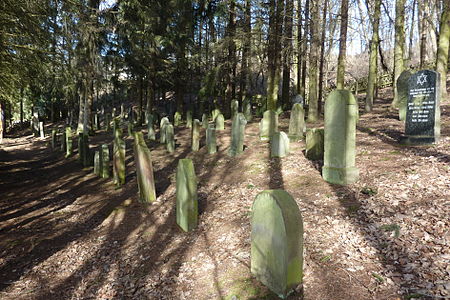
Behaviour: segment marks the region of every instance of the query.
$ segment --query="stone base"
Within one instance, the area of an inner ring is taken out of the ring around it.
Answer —
[[[324,180],[330,183],[334,184],[345,185],[355,183],[359,178],[359,171],[358,169],[354,167],[346,168],[340,168],[328,167],[324,166],[322,170],[322,175]]]
[[[401,143],[399,144],[408,145],[428,145],[435,144],[439,142],[439,137],[425,136],[401,136],[399,142]]]

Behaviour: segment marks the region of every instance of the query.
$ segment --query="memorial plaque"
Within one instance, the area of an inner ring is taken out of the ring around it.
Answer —
[[[440,135],[440,100],[439,73],[429,70],[421,70],[411,76],[409,80],[409,87],[405,127],[405,137],[402,138],[402,142],[406,144],[429,144],[438,142]]]

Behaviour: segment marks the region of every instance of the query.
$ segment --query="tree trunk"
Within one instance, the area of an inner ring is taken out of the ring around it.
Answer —
[[[318,103],[318,109],[319,115],[322,110],[323,85],[324,71],[324,63],[325,59],[324,55],[325,51],[326,26],[326,21],[328,5],[328,0],[324,0],[323,9],[322,30],[321,42],[320,57],[319,62],[320,60],[319,69],[319,82]]]
[[[298,0],[297,9],[297,16],[298,20],[297,29],[297,93],[301,95],[302,75],[302,64],[304,59],[303,50],[304,43],[302,35],[302,0]]]
[[[248,92],[250,72],[249,67],[249,63],[251,47],[251,0],[246,0],[245,12],[244,17],[244,29],[243,27],[244,35],[242,57],[241,77],[240,82],[240,95],[241,100],[250,93]]]
[[[226,93],[225,110],[228,116],[230,116],[230,108],[231,102],[235,97],[235,87],[236,65],[236,45],[234,40],[236,32],[236,5],[235,0],[229,0],[229,20],[227,28],[227,38],[228,50],[226,84]]]
[[[397,80],[400,75],[405,69],[404,63],[405,41],[405,35],[404,26],[405,20],[404,16],[405,6],[405,0],[396,0],[396,6],[395,29],[395,34],[394,57],[394,81],[393,85],[394,93],[394,98],[391,107],[398,108],[399,101],[397,91]]]
[[[341,15],[340,38],[339,52],[338,61],[338,66],[336,78],[336,83],[337,89],[344,89],[345,77],[345,73],[346,47],[348,20],[348,0],[341,0]]]
[[[436,64],[436,71],[440,73],[441,98],[446,100],[447,96],[446,84],[448,61],[449,49],[450,27],[450,4],[448,1],[444,1],[444,4],[441,16],[440,25],[438,45]]]
[[[416,0],[413,0],[412,7],[411,25],[410,29],[409,38],[408,57],[408,62],[411,63],[413,50],[413,44],[415,21],[415,14],[416,4]]]
[[[290,80],[291,72],[290,72],[292,57],[292,42],[293,20],[293,0],[286,0],[285,16],[284,25],[285,23],[283,39],[284,37],[283,46],[283,66],[282,89],[282,99],[281,101],[284,107],[288,107],[290,100]]]
[[[320,16],[319,15],[319,1],[312,1],[310,9],[311,13],[311,17],[310,32],[311,42],[309,66],[309,91],[308,102],[309,106],[308,113],[308,122],[314,122],[318,120],[318,76],[317,78],[318,70],[318,56],[320,48],[319,25]]]
[[[303,58],[302,59],[301,78],[300,93],[304,100],[305,98],[306,100],[306,86],[305,88],[306,82],[306,58],[308,47],[308,36],[310,19],[309,18],[310,4],[310,0],[306,0],[305,7],[305,14],[304,37],[302,43],[302,54]]]
[[[373,30],[372,39],[370,45],[369,70],[367,89],[366,96],[365,107],[365,111],[368,112],[372,111],[373,107],[374,97],[376,85],[377,75],[377,70],[378,62],[377,64],[378,55],[379,33],[380,10],[381,6],[381,0],[375,0],[374,14],[372,19],[374,24],[372,24]]]
[[[423,68],[425,62],[426,50],[426,37],[428,29],[428,24],[427,20],[428,14],[427,12],[429,3],[425,0],[421,0],[423,1],[419,1],[418,7],[419,21],[418,23],[419,27],[420,50],[420,68]]]

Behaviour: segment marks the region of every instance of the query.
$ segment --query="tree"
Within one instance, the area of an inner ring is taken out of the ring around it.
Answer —
[[[405,19],[404,15],[405,9],[405,0],[396,0],[396,6],[395,29],[395,34],[394,57],[394,82],[393,86],[394,92],[394,97],[391,106],[397,108],[399,103],[397,92],[397,80],[400,75],[405,69],[404,63],[405,41],[405,32],[404,27]]]
[[[346,48],[347,48],[346,43],[347,38],[348,16],[348,0],[341,0],[341,18],[339,46],[338,67],[336,78],[336,83],[337,89],[344,89],[345,74],[345,70]]]
[[[319,1],[312,1],[310,9],[311,15],[310,34],[311,38],[311,42],[309,66],[309,93],[308,102],[309,106],[308,115],[308,122],[314,122],[318,120],[319,113],[318,108],[318,56],[320,48],[319,21],[320,23],[319,8]]]
[[[375,89],[377,77],[378,56],[379,38],[379,28],[380,16],[381,0],[375,0],[374,11],[373,15],[371,19],[372,23],[372,39],[370,45],[369,70],[367,89],[366,96],[365,107],[365,111],[368,112],[372,111],[375,94]]]
[[[292,42],[293,20],[293,15],[294,5],[293,0],[286,0],[285,16],[284,20],[284,24],[283,59],[283,66],[282,89],[282,103],[285,107],[289,104],[290,82],[292,54]]]
[[[446,83],[447,79],[448,59],[449,52],[450,26],[450,5],[449,1],[443,1],[443,8],[440,20],[439,35],[437,54],[436,67],[436,71],[440,73],[440,79],[441,93],[442,99],[446,99],[447,97]]]

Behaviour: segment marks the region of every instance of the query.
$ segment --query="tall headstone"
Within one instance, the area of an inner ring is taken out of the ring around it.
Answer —
[[[38,113],[36,112],[34,112],[32,118],[31,125],[32,123],[32,131],[35,137],[38,137],[39,135],[39,120]]]
[[[170,122],[168,118],[167,117],[163,117],[160,122],[160,143],[164,144],[165,142],[166,144],[166,127]]]
[[[412,74],[409,70],[404,70],[400,75],[397,80],[397,92],[399,107],[399,120],[404,121],[406,118],[406,109],[408,100],[409,90],[409,80]]]
[[[217,152],[216,135],[215,129],[213,125],[211,124],[210,124],[207,129],[206,132],[206,138],[207,150],[209,154],[213,154]]]
[[[303,281],[303,223],[301,214],[297,204],[290,194],[283,190],[267,190],[258,194],[252,206],[251,223],[251,273],[266,286],[281,298],[285,298]]]
[[[304,138],[303,137],[305,128],[305,122],[304,118],[305,114],[304,115],[304,110],[301,104],[297,103],[293,105],[291,112],[289,126],[289,138],[293,141],[297,141]]]
[[[139,198],[141,202],[145,202],[147,203],[156,201],[156,193],[154,177],[150,151],[145,143],[144,138],[142,132],[134,132],[134,148],[135,164],[137,172],[138,185],[139,191]]]
[[[323,160],[324,154],[324,129],[318,128],[311,128],[306,131],[306,149],[305,154],[306,158],[310,159],[311,160]]]
[[[112,128],[110,126],[111,118],[111,117],[109,113],[106,113],[105,116],[105,122],[104,127],[106,131],[108,131]]]
[[[359,172],[355,165],[356,147],[356,127],[358,111],[358,105],[356,99],[350,91],[346,90],[334,90],[328,97],[325,104],[324,153],[324,165],[322,171],[324,180],[330,183],[344,185],[353,183],[358,180]]]
[[[109,148],[107,144],[103,144],[101,147],[101,156],[100,154],[101,162],[101,177],[104,178],[109,178],[110,176],[109,164],[110,162],[109,152]]]
[[[264,112],[262,120],[261,120],[259,125],[260,131],[260,139],[263,140],[269,140],[274,133],[278,131],[278,115],[275,111],[271,110],[268,110]]]
[[[193,121],[192,128],[191,134],[192,132],[191,139],[191,147],[192,151],[198,151],[200,147],[200,132],[201,124],[199,120],[197,119],[196,119]]]
[[[51,145],[52,149],[55,149],[56,148],[57,140],[57,131],[56,129],[52,129],[51,138]]]
[[[197,226],[198,220],[198,207],[197,184],[197,178],[195,172],[193,163],[191,159],[179,159],[176,176],[176,216],[177,224],[186,232],[193,230]]]
[[[149,140],[156,140],[156,136],[154,128],[154,118],[153,114],[148,114],[147,117],[147,136]]]
[[[40,121],[42,122],[39,122],[39,132],[40,138],[43,138],[41,139],[45,138],[44,122]]]
[[[204,129],[208,128],[208,118],[207,114],[204,113],[202,116],[202,128],[204,128]]]
[[[133,122],[131,121],[129,121],[127,125],[128,133],[129,136],[133,136],[134,130],[135,132],[135,127]]]
[[[192,111],[190,110],[189,109],[186,113],[186,127],[188,128],[192,128],[192,121],[193,123],[192,115]]]
[[[223,114],[220,113],[216,116],[215,121],[215,126],[216,130],[223,130],[225,129],[225,125],[224,121],[225,122]]]
[[[211,113],[211,117],[213,121],[215,121],[217,116],[222,113],[221,112],[220,110],[216,108],[217,109],[214,109]]]
[[[292,102],[293,106],[295,104],[300,104],[303,108],[304,104],[304,100],[303,97],[299,94],[296,95],[296,96],[292,98]]]
[[[72,132],[70,127],[66,127],[65,132],[65,139],[66,157],[67,157],[71,156],[73,152],[72,137]]]
[[[409,92],[407,106],[405,125],[405,135],[400,142],[406,144],[428,144],[437,143],[440,138],[440,90],[440,73],[430,70],[421,70],[411,76],[409,80]]]
[[[126,146],[125,141],[121,137],[119,132],[114,139],[113,144],[113,181],[116,186],[122,186],[125,182],[125,164]]]
[[[176,111],[178,112],[175,112],[174,117],[174,126],[180,126],[181,124],[182,117],[180,112]]]
[[[252,113],[251,98],[247,97],[246,97],[243,102],[242,105],[242,110],[245,117],[248,122],[250,122],[252,119]]]
[[[238,113],[239,106],[239,102],[236,100],[232,100],[231,103],[231,119],[233,120],[235,115]]]
[[[247,122],[247,121],[242,113],[237,113],[234,118],[232,122],[231,139],[231,144],[228,153],[228,155],[233,157],[238,155],[242,153],[244,150],[245,124],[246,126]]]
[[[271,142],[271,157],[284,157],[289,154],[290,150],[289,143],[289,139],[285,132],[277,132],[273,134],[270,144]]]
[[[175,150],[175,142],[174,129],[173,125],[169,123],[169,124],[166,125],[166,146],[167,150],[169,153],[173,153]]]
[[[66,131],[64,128],[62,131],[61,138],[60,136],[61,140],[61,151],[64,153],[66,153],[67,149],[67,142],[66,135]]]
[[[101,176],[102,174],[102,163],[101,158],[100,151],[95,151],[94,158],[94,174],[98,175],[96,176]]]
[[[89,139],[88,135],[83,133],[84,132],[80,132],[78,138],[78,148],[79,160],[81,164],[85,167],[89,166],[90,164],[90,154],[89,143]]]

